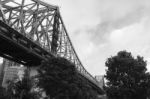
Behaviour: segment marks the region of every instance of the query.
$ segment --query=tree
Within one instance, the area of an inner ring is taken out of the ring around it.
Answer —
[[[46,92],[46,95],[53,99],[53,98],[56,99],[97,99],[95,98],[89,98],[89,96],[93,95],[93,97],[96,96],[96,95],[92,93],[93,91],[91,87],[89,85],[84,79],[80,77],[78,72],[75,67],[75,65],[67,60],[67,59],[59,57],[53,57],[48,60],[49,61],[44,61],[38,70],[38,86]]]
[[[8,99],[8,96],[6,95],[6,91],[1,85],[0,88],[0,99]],[[10,99],[10,98],[9,97],[9,99]]]
[[[143,57],[139,56],[138,56],[135,58],[132,56],[130,52],[124,51],[119,51],[117,55],[112,57],[108,58],[105,64],[107,68],[105,78],[106,76],[107,82],[106,91],[109,98],[112,99],[146,99],[148,95],[148,89],[150,89],[149,84],[150,82],[149,77],[150,77],[149,73],[146,72],[146,62]]]
[[[68,96],[68,89],[69,89],[71,84],[73,83],[74,79],[74,75],[76,75],[76,70],[74,65],[66,60],[67,59],[61,58],[50,58],[48,61],[44,62],[43,62],[38,71],[39,73],[39,78],[38,76],[39,83],[38,85],[46,91],[46,94],[53,98],[54,98],[58,99],[56,98],[62,97],[62,99],[66,99],[68,98],[67,94]]]

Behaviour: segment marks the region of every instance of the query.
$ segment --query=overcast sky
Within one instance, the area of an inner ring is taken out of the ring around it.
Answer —
[[[134,56],[140,55],[144,57],[148,62],[148,67],[150,71],[150,0],[44,0],[49,3],[60,6],[60,11],[67,29],[76,51],[80,59],[84,66],[87,70],[89,72],[93,75],[100,75],[105,74],[105,62],[108,57],[116,55],[118,51],[122,50],[126,50],[131,52]]]

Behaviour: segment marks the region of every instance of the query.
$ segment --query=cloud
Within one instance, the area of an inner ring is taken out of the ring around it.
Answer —
[[[138,50],[139,52],[143,51],[141,50],[142,48],[145,53],[148,48],[149,43],[150,39],[149,41],[150,33],[149,35],[150,29],[148,28],[150,25],[150,18],[148,17],[147,17],[142,19],[140,23],[133,24],[129,26],[125,27],[121,29],[115,30],[112,32],[110,34],[108,38],[110,44],[114,47],[116,46],[117,48],[117,46],[121,48],[125,48],[129,49],[129,48],[133,50],[133,48],[135,48],[134,50]]]
[[[103,11],[102,12],[100,16],[101,20],[101,22],[95,27],[93,28],[92,26],[92,31],[91,33],[93,34],[91,40],[94,40],[94,42],[98,43],[105,40],[106,39],[107,39],[108,34],[109,34],[114,31],[122,28],[127,27],[130,25],[137,23],[139,23],[142,19],[148,15],[149,15],[150,9],[149,11],[150,7],[146,6],[148,4],[144,4],[140,2],[138,3],[140,4],[134,2],[130,0],[131,1],[127,0],[126,2],[120,2],[117,0],[113,0],[117,2],[116,3],[112,2],[109,2],[113,4],[107,4],[111,6],[109,7]],[[122,1],[124,0],[119,0]]]

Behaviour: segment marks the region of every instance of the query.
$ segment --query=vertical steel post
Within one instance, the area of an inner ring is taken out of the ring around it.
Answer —
[[[3,22],[7,23],[2,9],[2,1],[0,0],[0,20],[5,21]]]
[[[52,38],[51,47],[51,51],[55,56],[57,53],[58,42],[59,34],[59,13],[57,9],[56,12],[56,13],[54,17],[53,31]]]

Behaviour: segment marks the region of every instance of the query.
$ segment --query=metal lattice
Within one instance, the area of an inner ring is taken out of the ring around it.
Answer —
[[[84,76],[97,85],[97,83],[96,79],[89,74],[83,66],[78,57],[76,53],[69,37],[66,29],[59,11],[59,8],[56,6],[50,5],[41,1],[37,0],[1,0],[0,5],[1,3],[1,8],[0,15],[1,20],[25,36],[31,40],[35,43],[42,47],[42,48],[56,56],[59,56],[67,58],[69,60],[75,64],[78,71]]]

